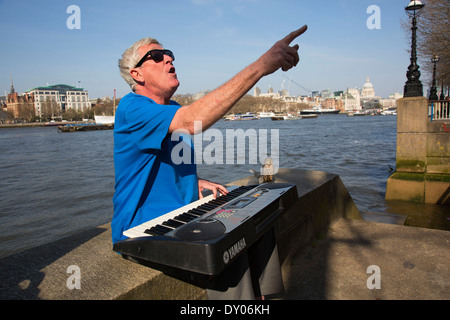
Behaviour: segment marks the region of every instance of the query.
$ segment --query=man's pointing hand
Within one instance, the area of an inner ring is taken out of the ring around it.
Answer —
[[[299,47],[297,44],[291,47],[290,45],[292,41],[293,41],[307,30],[307,26],[305,25],[299,29],[292,32],[284,38],[273,45],[273,47],[260,57],[257,62],[260,63],[261,67],[263,70],[263,75],[267,75],[277,71],[280,67],[283,71],[287,71],[298,64],[299,58],[298,51]]]

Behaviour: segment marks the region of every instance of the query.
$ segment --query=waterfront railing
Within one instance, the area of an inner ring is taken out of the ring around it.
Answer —
[[[429,103],[429,116],[431,121],[438,120],[450,120],[450,113],[449,106],[450,100],[430,100]]]

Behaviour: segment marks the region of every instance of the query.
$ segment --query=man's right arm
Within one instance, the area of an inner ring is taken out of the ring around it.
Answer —
[[[169,128],[170,133],[178,129],[184,129],[194,135],[194,121],[201,121],[203,131],[211,126],[227,113],[241,97],[245,95],[261,78],[274,72],[281,68],[284,72],[297,65],[299,60],[298,51],[299,45],[290,46],[291,42],[306,31],[307,27],[303,27],[291,33],[283,39],[277,42],[265,53],[257,60],[244,69],[227,82],[207,95],[188,106],[180,108],[176,113]]]

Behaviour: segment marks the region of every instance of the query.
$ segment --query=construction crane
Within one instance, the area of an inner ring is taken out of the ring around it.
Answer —
[[[289,80],[289,88],[290,86],[291,81],[293,83],[299,87],[306,91],[311,95],[312,92],[313,91],[306,88],[294,81],[290,78],[285,75],[282,76]]]

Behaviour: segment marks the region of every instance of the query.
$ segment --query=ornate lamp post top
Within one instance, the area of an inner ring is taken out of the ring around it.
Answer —
[[[408,68],[407,75],[407,81],[404,88],[404,97],[412,97],[423,96],[423,89],[422,84],[420,80],[420,76],[419,65],[417,64],[416,41],[417,22],[416,18],[420,15],[423,10],[425,6],[421,1],[417,0],[412,0],[409,4],[405,9],[406,13],[412,18],[412,34],[411,57],[411,63]]]
[[[433,72],[432,85],[430,89],[430,93],[429,100],[437,100],[440,98],[437,96],[436,81],[436,65],[437,63],[440,59],[440,57],[435,54],[432,55],[431,61],[433,64]]]
[[[409,4],[405,9],[405,10],[410,17],[419,16],[425,6],[421,1],[417,0],[414,0],[409,3]]]
[[[435,63],[439,62],[440,58],[440,57],[435,54],[434,53],[431,59],[431,62]]]

